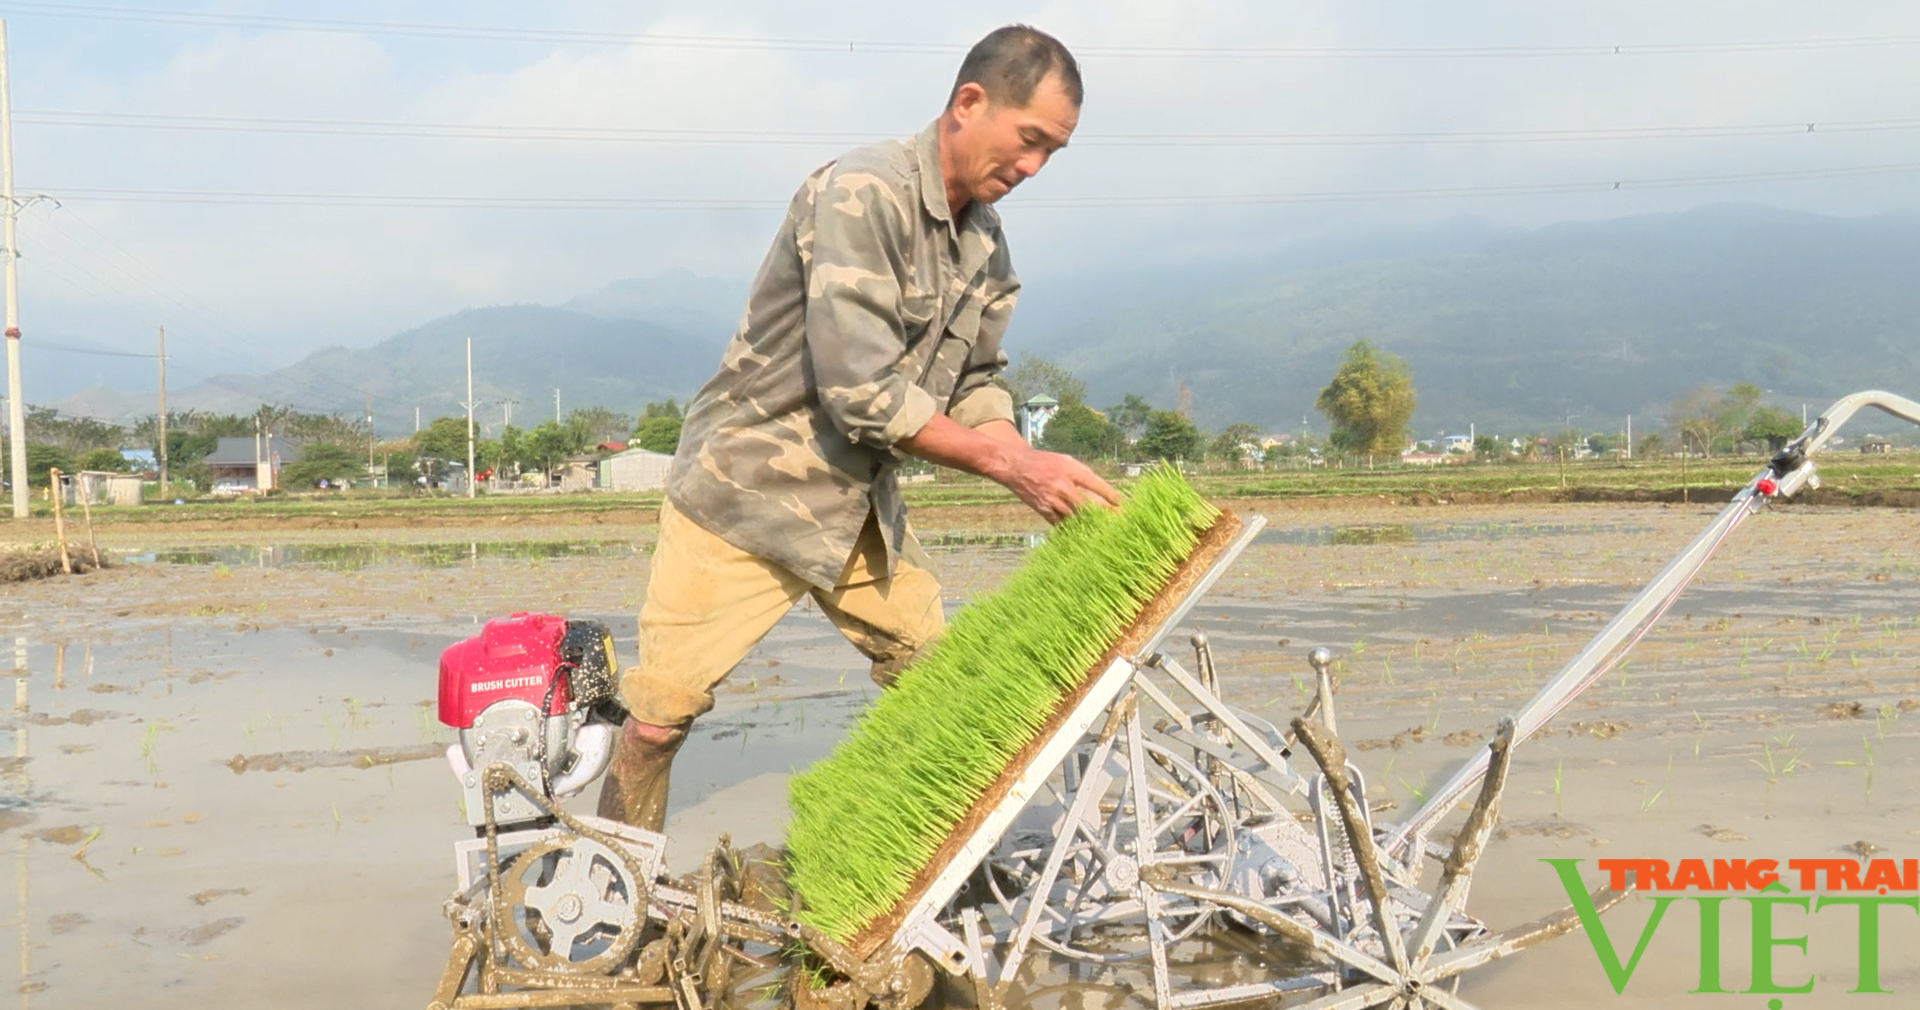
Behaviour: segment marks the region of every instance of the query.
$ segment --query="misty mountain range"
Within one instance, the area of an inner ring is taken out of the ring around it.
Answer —
[[[1920,214],[1833,218],[1748,206],[1717,206],[1684,213],[1562,224],[1519,233],[1464,227],[1410,246],[1193,266],[1142,277],[1089,277],[1026,293],[1008,347],[1051,357],[1082,375],[1097,406],[1134,391],[1170,407],[1182,382],[1191,388],[1194,419],[1206,428],[1247,420],[1273,430],[1297,429],[1346,347],[1361,337],[1409,360],[1420,399],[1415,428],[1514,432],[1574,427],[1612,431],[1631,413],[1642,430],[1654,428],[1665,405],[1695,386],[1752,382],[1794,411],[1864,387],[1920,392],[1920,283]],[[468,308],[365,347],[327,349],[269,375],[226,375],[173,396],[179,406],[244,411],[260,400],[359,414],[371,394],[383,433],[412,430],[403,404],[419,404],[427,417],[455,412],[464,395],[464,338],[473,337],[477,400],[489,428],[503,420],[506,400],[521,426],[552,416],[554,388],[562,389],[562,409],[599,404],[632,414],[650,400],[687,397],[711,374],[744,297],[747,282],[681,274],[620,282],[557,306],[521,305]],[[60,404],[76,412],[125,412],[95,389]]]

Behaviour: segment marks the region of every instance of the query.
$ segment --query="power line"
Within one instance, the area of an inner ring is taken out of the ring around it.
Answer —
[[[42,17],[161,24],[459,40],[574,45],[898,55],[955,54],[967,51],[968,43],[679,34],[520,27],[493,27],[430,23],[309,18],[39,2],[11,2],[0,4],[11,16]],[[1435,46],[1415,47],[1209,46],[1087,45],[1073,47],[1080,56],[1188,59],[1432,59],[1547,58],[1765,53],[1810,50],[1853,50],[1907,47],[1920,44],[1920,34],[1639,44],[1596,43],[1548,46]]]
[[[181,287],[78,215],[68,210],[67,217],[78,223],[152,278],[142,277],[123,264],[82,243],[59,227],[50,210],[41,220],[53,234],[70,244],[74,250],[91,255],[129,280],[200,321],[196,335],[204,339],[210,330],[221,332],[238,342],[259,341],[227,326],[219,319],[217,311]],[[277,381],[323,399],[339,396],[341,390],[358,400],[368,395],[365,391],[320,373],[300,380],[281,376]],[[137,303],[128,292],[61,254],[50,246],[41,246],[42,250],[88,277],[105,293],[122,301],[138,315],[147,317],[149,309]],[[255,356],[232,346],[220,348],[223,353],[265,374],[281,371]],[[182,370],[212,382],[213,374],[200,369],[188,367]],[[163,285],[179,293],[178,299],[164,289]],[[383,404],[400,402],[383,396]],[[316,381],[335,388],[323,389]],[[66,210],[55,202],[51,207]]]
[[[1079,208],[1198,205],[1228,205],[1509,196],[1745,184],[1820,179],[1920,171],[1920,161],[1828,168],[1643,178],[1622,178],[1454,187],[1423,187],[1254,193],[1063,196],[1017,198],[1014,206],[1036,208]],[[441,210],[660,211],[762,210],[787,206],[787,200],[711,198],[650,198],[346,193],[82,188],[63,189],[65,197],[108,203],[160,203]]]
[[[137,358],[151,360],[157,359],[160,355],[134,352],[111,351],[54,345],[36,341],[34,345],[35,352],[49,351],[61,353],[98,356]]]
[[[72,110],[16,110],[16,123],[67,127],[501,141],[743,145],[839,145],[865,143],[875,134],[846,131],[736,130],[386,121],[131,113]],[[1590,142],[1771,136],[1920,130],[1920,118],[1907,118],[1571,129],[1362,132],[1333,131],[1221,133],[1088,133],[1074,137],[1075,147],[1209,146],[1345,146]]]

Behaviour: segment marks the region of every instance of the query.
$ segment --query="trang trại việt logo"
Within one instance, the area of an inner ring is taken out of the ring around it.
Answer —
[[[1615,993],[1622,994],[1671,904],[1682,899],[1698,903],[1700,915],[1698,984],[1690,994],[1803,994],[1815,990],[1811,971],[1803,983],[1782,982],[1775,976],[1774,953],[1786,946],[1807,954],[1810,934],[1780,937],[1775,916],[1784,906],[1812,916],[1833,905],[1853,908],[1857,917],[1857,976],[1850,993],[1888,994],[1881,981],[1880,911],[1884,906],[1903,907],[1920,914],[1920,860],[1828,858],[1787,860],[1785,875],[1800,886],[1792,888],[1783,880],[1780,862],[1772,859],[1600,859],[1596,867],[1608,875],[1607,887],[1617,891],[1631,886],[1649,895],[1654,907],[1624,963],[1578,872],[1582,859],[1550,858],[1539,860],[1553,867]],[[1732,900],[1750,905],[1750,984],[1746,989],[1727,989],[1722,979],[1722,906]],[[1781,1010],[1782,1000],[1768,1000],[1771,1010]]]

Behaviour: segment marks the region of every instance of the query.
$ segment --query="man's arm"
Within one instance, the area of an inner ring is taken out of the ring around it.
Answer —
[[[896,447],[920,459],[983,476],[1003,485],[1051,523],[1058,523],[1087,501],[1119,506],[1120,498],[1111,486],[1078,460],[1066,455],[1031,449],[1008,421],[992,420],[976,428],[967,428],[941,414],[935,414],[914,434],[898,442]]]

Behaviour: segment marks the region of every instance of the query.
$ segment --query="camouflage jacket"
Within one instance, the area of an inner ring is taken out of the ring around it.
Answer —
[[[752,286],[745,312],[715,375],[690,402],[668,486],[669,498],[685,515],[735,546],[778,563],[823,589],[839,581],[870,513],[887,542],[887,572],[912,544],[895,475],[899,441],[916,434],[937,411],[968,427],[1012,416],[1011,396],[992,380],[1007,364],[1000,344],[1019,289],[995,211],[986,205],[968,205],[957,222],[950,213],[938,162],[935,126],[914,137],[857,149],[815,171],[802,184]]]

